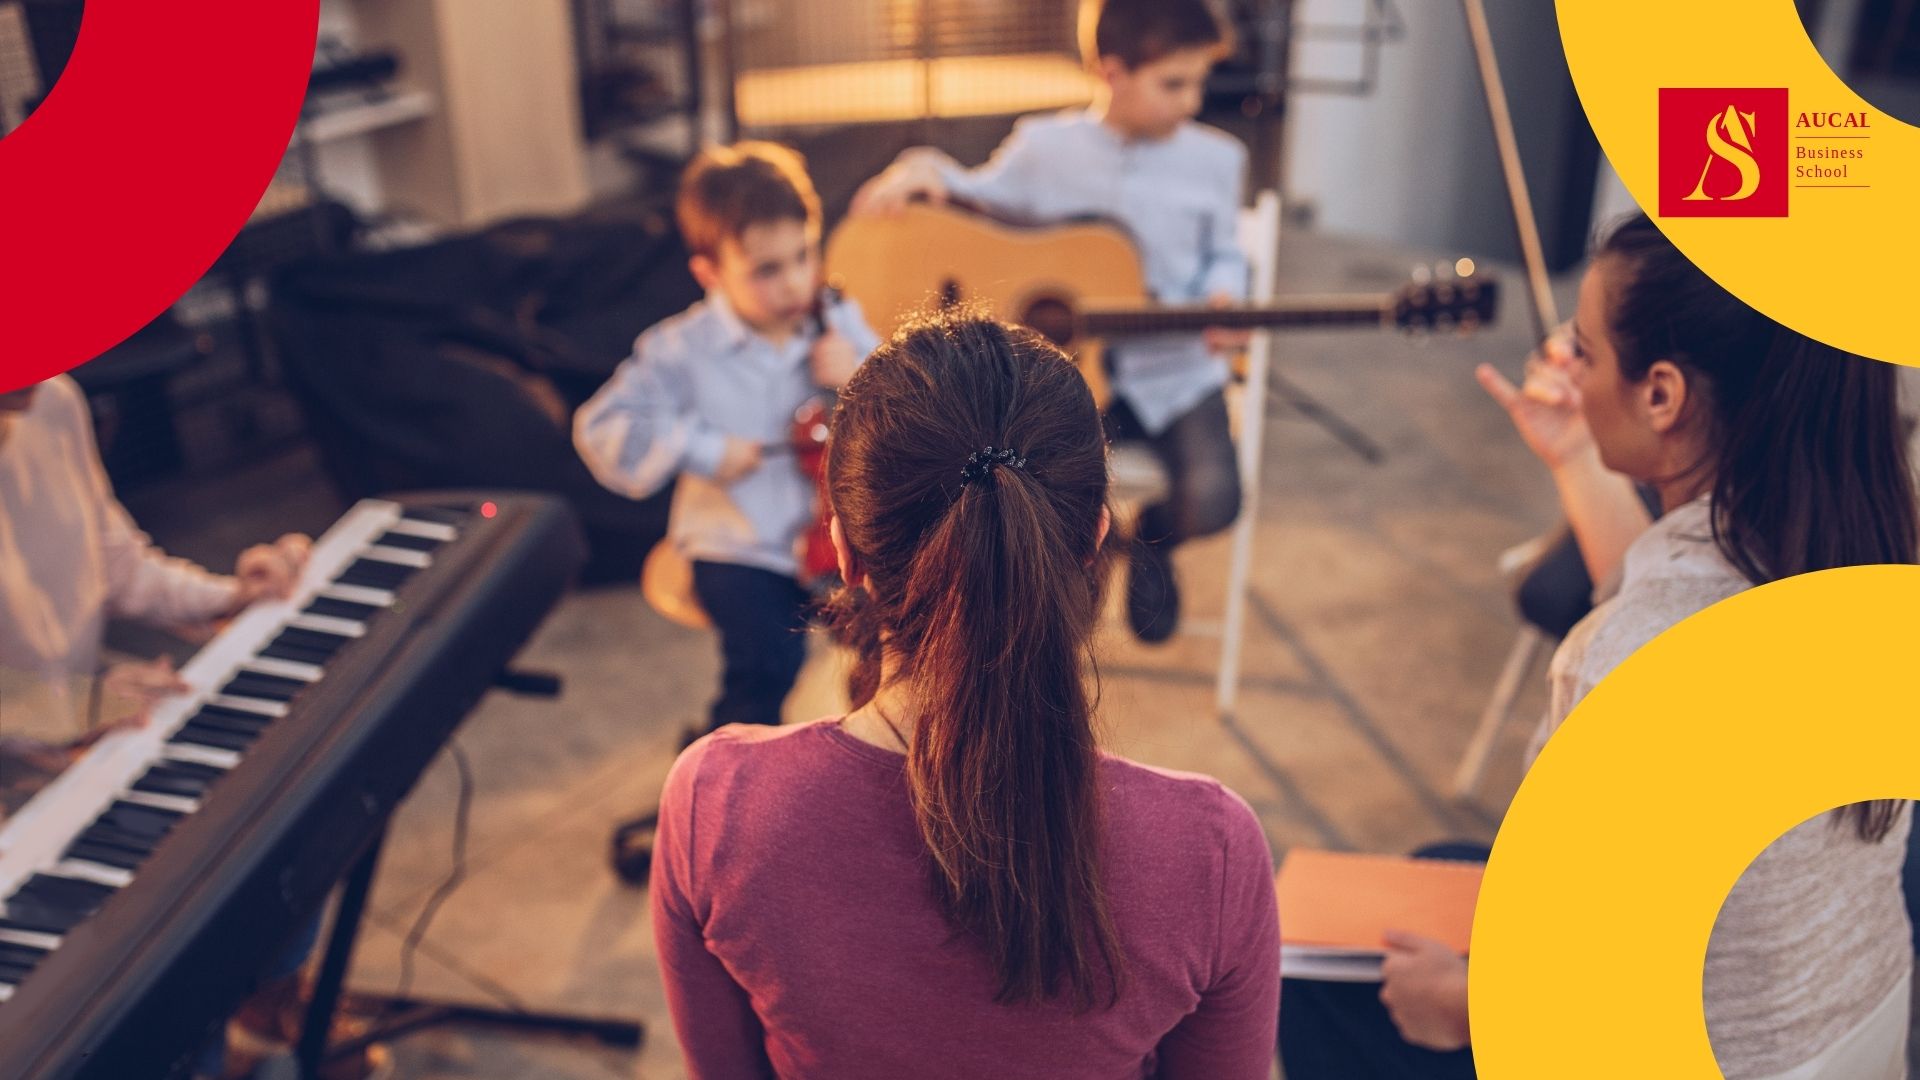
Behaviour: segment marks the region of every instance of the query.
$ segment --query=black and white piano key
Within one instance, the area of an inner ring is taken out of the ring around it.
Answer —
[[[446,542],[436,537],[423,536],[410,532],[391,530],[375,538],[375,546],[381,548],[403,549],[430,554]]]
[[[147,855],[133,852],[125,848],[87,840],[78,840],[69,845],[64,854],[66,858],[99,864],[131,872],[135,870],[144,862]]]
[[[159,749],[160,757],[170,762],[183,762],[209,765],[226,771],[236,767],[241,761],[240,755],[231,751],[187,743],[168,742]],[[125,801],[135,801],[129,795]],[[148,805],[154,805],[149,800]]]
[[[395,594],[389,590],[343,584],[336,582],[321,589],[316,595],[316,599],[331,599],[360,604],[383,610],[391,608],[397,600]]]
[[[185,763],[168,762],[155,764],[132,785],[132,790],[198,800],[203,798],[223,772],[202,766],[191,766]]]
[[[333,650],[303,644],[283,634],[261,651],[260,658],[296,663],[319,668],[332,658]]]
[[[470,511],[450,508],[412,505],[406,508],[399,522],[391,527],[396,530],[404,528],[421,528],[437,526],[445,530],[446,538],[451,540],[457,533],[453,527],[463,524],[470,515]]]
[[[364,623],[384,609],[374,605],[318,595],[301,613],[344,619]]]
[[[429,568],[432,564],[432,557],[428,552],[409,547],[394,546],[376,543],[360,551],[360,557],[365,560],[416,570]]]
[[[288,702],[309,685],[308,681],[241,669],[220,690],[219,695],[267,700],[277,702]]]
[[[352,564],[336,578],[337,582],[348,585],[392,591],[402,584],[416,572],[415,568],[392,563],[362,558]]]

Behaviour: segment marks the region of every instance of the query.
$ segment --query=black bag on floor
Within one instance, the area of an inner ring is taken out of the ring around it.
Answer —
[[[284,270],[274,281],[269,320],[289,388],[302,406],[326,468],[342,495],[352,500],[391,490],[464,486],[550,491],[567,497],[584,524],[592,549],[586,581],[635,580],[647,550],[664,534],[670,489],[648,500],[631,501],[601,488],[578,458],[571,443],[571,413],[608,378],[643,329],[698,299],[683,245],[662,217],[633,221],[525,219],[419,248],[324,257]]]

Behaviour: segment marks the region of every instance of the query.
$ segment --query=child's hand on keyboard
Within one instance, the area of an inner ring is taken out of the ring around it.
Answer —
[[[298,583],[310,553],[312,540],[303,534],[286,534],[271,544],[256,545],[243,551],[236,562],[235,577],[239,580],[234,613],[258,599],[281,600],[291,596]]]

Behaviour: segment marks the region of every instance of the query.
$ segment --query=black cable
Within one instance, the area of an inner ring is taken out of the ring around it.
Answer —
[[[467,850],[471,807],[474,791],[474,783],[470,764],[457,743],[450,741],[447,747],[458,771],[459,785],[453,840],[453,866],[448,876],[436,889],[426,902],[403,941],[400,960],[400,978],[394,997],[401,1000],[408,998],[413,978],[414,954],[439,909],[464,880],[467,872]]]

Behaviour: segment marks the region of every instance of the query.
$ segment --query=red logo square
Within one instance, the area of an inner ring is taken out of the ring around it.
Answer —
[[[1664,217],[1783,217],[1788,215],[1790,179],[1790,148],[1788,90],[1784,88],[1660,88],[1659,95],[1659,214]]]

